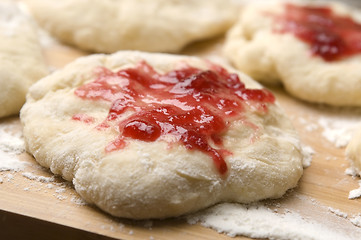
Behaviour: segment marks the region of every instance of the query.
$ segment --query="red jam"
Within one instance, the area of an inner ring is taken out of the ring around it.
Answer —
[[[267,112],[267,104],[275,101],[274,97],[268,90],[246,89],[244,84],[240,81],[237,74],[231,74],[221,67],[210,63],[210,70],[202,70],[183,64],[180,69],[160,74],[145,62],[141,61],[133,68],[124,69],[117,72],[113,72],[105,68],[98,69],[96,80],[80,87],[75,90],[75,94],[83,99],[94,100],[104,100],[112,103],[108,116],[97,128],[99,129],[110,127],[110,122],[115,122],[120,134],[115,140],[108,144],[105,150],[109,152],[121,149],[125,147],[129,138],[150,142],[158,140],[164,140],[170,142],[181,142],[188,150],[196,150],[206,153],[212,158],[217,169],[222,174],[227,173],[227,165],[224,158],[229,152],[222,148],[222,135],[227,129],[232,120],[244,118],[242,114],[245,108],[250,105],[261,114]],[[130,116],[121,118],[124,112],[128,112]]]
[[[311,50],[313,54],[321,57],[326,61],[334,61],[361,53],[361,24],[355,22],[349,17],[336,15],[329,7],[322,7],[298,6],[291,4],[285,4],[285,12],[282,16],[277,16],[276,20],[280,27],[277,31],[282,33],[289,32],[293,33],[296,37],[307,43],[311,46]]]
[[[94,122],[94,118],[85,114],[74,114],[72,117],[73,120],[80,121],[86,123],[88,123],[89,124]]]

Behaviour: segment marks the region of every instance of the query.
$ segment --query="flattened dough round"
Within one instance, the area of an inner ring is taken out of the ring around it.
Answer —
[[[29,87],[35,82],[47,74],[47,68],[44,61],[35,26],[32,24],[31,20],[24,15],[13,2],[7,1],[1,1],[0,4],[0,117],[8,116],[13,114],[17,114],[25,101],[25,96]]]
[[[115,71],[135,66],[138,62],[144,60],[159,72],[169,72],[185,61],[188,65],[202,69],[209,69],[209,62],[193,57],[125,51],[109,55],[98,54],[81,58],[68,65],[64,68],[42,79],[32,87],[27,97],[27,101],[21,112],[21,120],[24,126],[24,135],[27,149],[39,163],[67,180],[72,181],[77,192],[87,201],[96,205],[111,215],[136,219],[172,217],[196,211],[219,202],[226,201],[247,203],[267,198],[279,198],[289,189],[295,187],[303,172],[302,159],[298,136],[291,123],[277,104],[269,104],[267,113],[261,114],[247,101],[244,117],[231,123],[227,131],[222,135],[224,148],[233,153],[225,158],[229,171],[223,176],[216,169],[210,156],[196,150],[190,150],[178,142],[174,142],[171,146],[164,139],[151,142],[128,139],[128,144],[124,149],[106,153],[103,149],[119,134],[116,127],[101,131],[95,129],[107,116],[112,103],[102,100],[93,101],[80,98],[74,94],[75,89],[87,83],[94,81],[96,77],[94,71],[100,66]],[[259,84],[243,74],[231,69],[230,72],[236,72],[248,88],[261,88]],[[72,116],[78,113],[84,113],[94,118],[95,122],[87,123],[72,120]]]
[[[300,40],[291,33],[285,33],[281,34],[273,31],[275,24],[271,14],[280,15],[284,10],[283,1],[270,1],[269,3],[255,4],[250,4],[243,9],[239,20],[232,28],[227,36],[226,42],[224,48],[224,53],[236,68],[248,74],[256,80],[266,83],[271,83],[282,82],[286,90],[295,97],[312,102],[341,106],[361,106],[361,53],[341,60],[329,62],[325,61],[320,57],[313,56],[308,45]],[[296,5],[305,5],[328,6],[336,13],[342,16],[349,16],[357,22],[361,24],[361,13],[340,3],[328,3],[301,1],[293,1],[292,3]]]
[[[155,52],[177,52],[187,44],[193,41],[212,37],[224,33],[235,21],[237,8],[231,6],[229,1],[219,0],[105,0],[101,1],[93,0],[80,0],[76,1],[70,0],[57,1],[41,0],[27,0],[26,2],[34,16],[40,24],[54,36],[64,42],[88,51],[104,53],[110,53],[120,50],[137,50]]]

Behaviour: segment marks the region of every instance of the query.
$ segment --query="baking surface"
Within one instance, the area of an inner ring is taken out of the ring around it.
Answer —
[[[0,230],[5,231],[3,226],[7,226],[7,232],[18,231],[16,226],[7,223],[13,221],[19,224],[29,222],[39,222],[34,226],[35,232],[37,225],[42,233],[38,236],[48,236],[47,230],[52,229],[60,234],[68,233],[68,239],[80,233],[81,239],[99,239],[103,237],[122,239],[249,239],[240,236],[233,238],[197,224],[189,224],[185,218],[145,221],[133,221],[115,218],[104,213],[92,206],[86,205],[80,198],[70,184],[58,177],[54,177],[49,171],[39,166],[32,157],[25,152],[17,157],[22,161],[29,163],[26,168],[18,172],[10,171],[0,171],[0,221]],[[344,148],[337,147],[322,135],[324,129],[319,124],[319,119],[328,116],[330,112],[338,112],[333,108],[306,103],[292,98],[280,87],[269,87],[274,94],[293,122],[301,137],[303,144],[312,148],[314,152],[311,165],[305,169],[304,174],[297,188],[291,191],[282,199],[265,201],[272,208],[277,208],[282,211],[292,210],[298,212],[301,216],[319,221],[331,221],[337,231],[353,232],[361,235],[361,228],[355,226],[349,221],[354,216],[358,216],[361,211],[361,199],[348,200],[348,196],[350,191],[359,187],[358,179],[345,174],[345,170],[349,165],[344,155]],[[48,42],[45,46],[44,53],[50,66],[56,68],[60,68],[77,57],[85,55],[87,53],[56,43]],[[221,50],[223,39],[219,38],[213,40],[193,44],[184,50],[183,54],[207,57],[214,61],[222,60]],[[9,125],[12,132],[21,132],[21,126],[17,116],[0,119],[0,126]],[[348,217],[330,213],[330,209],[336,209],[347,214]],[[355,113],[356,117],[361,118],[360,114]],[[50,228],[46,223],[54,224]],[[324,216],[332,216],[326,220]]]

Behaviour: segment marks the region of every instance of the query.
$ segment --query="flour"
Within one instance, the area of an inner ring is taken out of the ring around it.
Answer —
[[[316,117],[312,114],[304,117],[297,117],[296,119],[305,131],[313,133],[316,132],[320,132],[323,138],[338,148],[342,148],[346,146],[351,139],[353,134],[358,127],[361,127],[361,108],[345,107],[333,107],[321,105],[315,105],[312,110],[322,117]]]
[[[0,172],[5,171],[18,171],[23,170],[26,166],[28,164],[17,159],[11,154],[4,152],[0,149]]]
[[[335,121],[335,119],[320,118],[319,121],[320,126],[322,126],[324,130],[323,130],[322,134],[326,139],[332,143],[334,143],[336,147],[341,148],[346,146],[351,139],[352,137],[353,131],[354,133],[360,123],[360,119],[339,119]]]
[[[33,180],[34,180],[38,177],[37,176],[29,172],[26,172],[21,175],[28,179]]]
[[[359,188],[355,189],[350,191],[349,194],[348,198],[351,199],[355,199],[361,197],[361,180],[357,183],[359,183]]]
[[[303,168],[306,168],[310,166],[312,161],[312,156],[313,156],[315,152],[312,147],[303,145],[301,149],[303,156],[303,160],[302,165],[303,163]]]
[[[208,210],[205,214],[198,216],[197,222],[200,222],[203,226],[213,228],[219,232],[227,233],[228,236],[234,237],[238,235],[242,235],[254,238],[287,239],[339,239],[350,239],[338,233],[326,228],[319,223],[309,220],[303,219],[302,216],[294,212],[288,212],[281,214],[275,212],[261,204],[253,205],[243,205],[226,203],[217,206]]]
[[[58,194],[53,193],[55,194],[52,195],[58,199],[58,200],[62,201],[67,199],[67,196],[62,195]]]
[[[187,218],[188,223],[192,224],[199,223],[203,226],[214,229],[220,233],[224,233],[231,237],[240,236],[245,236],[255,238],[304,240],[311,239],[323,240],[334,239],[342,240],[355,239],[361,239],[361,230],[357,229],[353,225],[361,224],[361,217],[355,217],[351,219],[347,219],[347,214],[337,209],[320,205],[316,201],[303,196],[295,196],[290,203],[284,203],[281,201],[274,205],[263,202],[252,204],[245,204],[225,203],[217,205],[199,213],[192,215]]]
[[[361,187],[357,189],[355,189],[350,191],[349,194],[348,198],[351,199],[355,199],[361,197]]]
[[[82,199],[83,198],[77,197],[72,197],[71,200],[71,202],[75,203],[77,205],[84,206],[89,204]]]
[[[24,172],[23,171],[22,176],[31,180],[35,180],[39,182],[46,183],[50,183],[55,181],[55,177],[54,176],[50,177],[39,176],[34,174],[30,172]]]
[[[59,194],[62,193],[63,193],[67,190],[64,188],[58,188],[54,191]]]
[[[357,170],[355,168],[351,167],[350,167],[345,170],[345,174],[355,177],[358,176]]]
[[[8,183],[9,182],[14,179],[14,175],[9,173],[9,174],[6,175],[7,179]]]
[[[328,210],[333,213],[337,215],[338,216],[345,218],[347,218],[348,214],[339,210],[340,209],[331,208],[333,207],[328,207]]]
[[[350,218],[351,223],[358,227],[361,227],[361,216],[360,215],[355,217],[354,216],[351,220]]]
[[[361,196],[361,180],[358,181],[359,185],[359,188],[351,190],[349,193],[348,199],[353,199],[360,198]],[[355,178],[355,177],[359,176],[359,173],[355,168],[351,167],[350,167],[345,170],[345,174],[349,175]]]
[[[320,108],[319,110],[324,112],[323,116],[318,119],[318,124],[323,128],[322,135],[324,137],[330,142],[334,144],[336,147],[341,148],[346,146],[351,139],[353,134],[358,127],[360,127],[361,119],[361,110],[358,108],[328,108]]]
[[[312,132],[318,129],[319,127],[317,124],[313,123],[309,123],[305,128],[306,131],[311,132]]]
[[[0,125],[0,171],[20,171],[24,169],[29,164],[18,159],[17,156],[25,151],[24,142],[21,134],[17,133],[12,133],[13,127],[12,122]]]

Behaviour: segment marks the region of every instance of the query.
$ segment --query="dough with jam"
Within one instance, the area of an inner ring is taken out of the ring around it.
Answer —
[[[355,173],[361,176],[361,132],[361,128],[359,128],[359,130],[355,132],[351,140],[348,144],[346,148],[346,155],[348,159],[350,162],[351,166]]]
[[[0,117],[3,117],[19,113],[21,107],[25,101],[25,96],[28,89],[33,83],[47,74],[47,68],[44,61],[35,26],[31,20],[22,13],[15,3],[8,1],[1,1],[0,4],[0,90]]]
[[[317,8],[324,8],[324,12],[331,11],[330,16],[334,16],[340,20],[332,20],[328,17],[317,17],[318,14],[310,14],[308,26],[312,26],[313,30],[319,30],[320,34],[312,36],[307,28],[299,27],[299,21],[283,21],[287,18],[291,20],[299,15],[302,22],[302,13],[286,12],[288,2],[272,1],[268,3],[256,4],[250,4],[244,7],[238,22],[234,25],[227,36],[224,48],[224,53],[234,66],[259,81],[271,84],[281,82],[290,94],[303,100],[318,103],[324,103],[339,106],[361,106],[361,45],[356,43],[361,41],[361,14],[359,10],[350,8],[340,3],[328,3],[304,1],[292,1],[291,6],[295,6],[294,9],[306,7]],[[336,21],[343,21],[342,26],[336,30],[349,38],[338,39],[340,35],[334,34],[331,30]],[[321,22],[330,32],[325,33],[320,29],[317,22]],[[346,49],[343,44],[335,48],[337,41],[343,43],[348,40]],[[301,39],[313,39],[313,45]],[[340,51],[345,54],[337,55]]]
[[[295,187],[302,174],[302,155],[298,136],[289,120],[276,102],[273,95],[247,76],[233,69],[226,70],[218,65],[199,58],[164,54],[123,51],[111,55],[97,54],[80,58],[41,80],[32,86],[20,115],[27,150],[43,166],[67,180],[72,181],[77,192],[88,202],[115,216],[138,219],[173,217],[193,212],[221,202],[234,202],[247,203],[269,198],[279,198],[289,189]]]
[[[43,27],[59,40],[87,51],[103,53],[110,53],[120,50],[137,50],[153,52],[178,52],[187,44],[194,41],[214,37],[223,33],[235,22],[238,9],[230,4],[230,0],[112,0],[105,0],[101,1],[87,0],[76,1],[70,0],[57,1],[39,0],[25,0],[35,18],[39,23]]]

